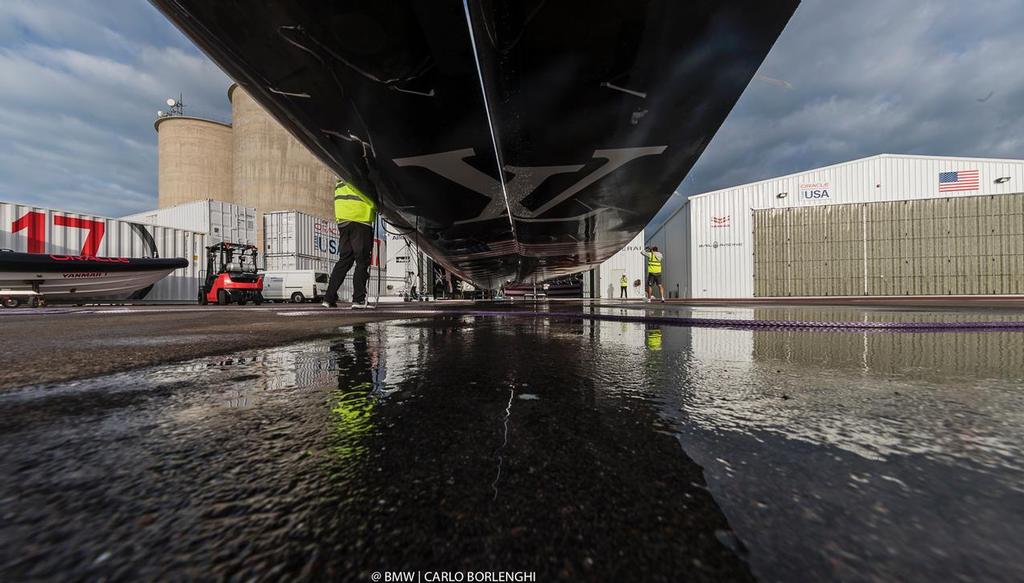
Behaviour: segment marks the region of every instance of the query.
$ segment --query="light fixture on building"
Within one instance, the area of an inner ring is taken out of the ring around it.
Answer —
[[[994,181],[995,184],[1003,184],[1010,181],[1011,177],[1007,176],[1003,176],[996,179]]]
[[[786,198],[788,196],[788,192],[781,192],[777,194],[776,197],[780,199]]]

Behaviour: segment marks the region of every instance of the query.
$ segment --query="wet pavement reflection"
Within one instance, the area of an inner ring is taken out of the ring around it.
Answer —
[[[704,329],[635,323],[453,316],[342,328],[337,338],[58,385],[19,389],[0,393],[0,574],[2,579],[253,578],[368,580],[374,570],[533,571],[538,579],[635,580],[1024,580],[1024,560],[1016,551],[1024,531],[1024,334],[1018,332],[914,333]],[[822,320],[869,316],[821,310]],[[777,312],[738,313],[740,317],[775,318]],[[905,314],[891,317],[937,319],[936,313]]]

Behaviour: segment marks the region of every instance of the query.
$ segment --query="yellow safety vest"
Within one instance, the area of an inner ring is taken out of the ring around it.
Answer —
[[[645,337],[646,341],[646,345],[649,350],[657,351],[662,349],[662,331],[659,329],[651,329],[646,331]]]
[[[372,224],[375,218],[376,205],[371,199],[350,184],[342,183],[335,189],[334,200],[335,219],[339,222],[346,221]]]
[[[662,271],[662,259],[657,256],[655,252],[652,251],[648,257],[648,272],[652,274],[660,274]]]

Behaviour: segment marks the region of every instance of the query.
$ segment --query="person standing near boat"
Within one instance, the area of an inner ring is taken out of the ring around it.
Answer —
[[[376,206],[374,202],[353,185],[339,179],[336,184],[334,199],[335,217],[338,225],[339,237],[339,259],[332,271],[322,306],[335,308],[338,298],[337,292],[354,263],[352,309],[367,309],[371,307],[366,301],[367,287],[374,240],[373,226],[376,215]]]
[[[653,299],[653,290],[655,286],[659,289],[661,303],[665,302],[664,288],[662,282],[662,277],[663,254],[660,253],[657,246],[653,246],[645,249],[642,253],[647,259],[647,290],[646,301],[649,302]]]

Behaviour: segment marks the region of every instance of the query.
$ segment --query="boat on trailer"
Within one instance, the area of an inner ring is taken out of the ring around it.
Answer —
[[[189,266],[185,258],[140,258],[106,257],[24,253],[0,250],[0,296],[4,297],[5,306],[20,303],[24,298],[35,299],[43,298],[48,302],[115,301],[143,298],[149,288],[175,270]]]

